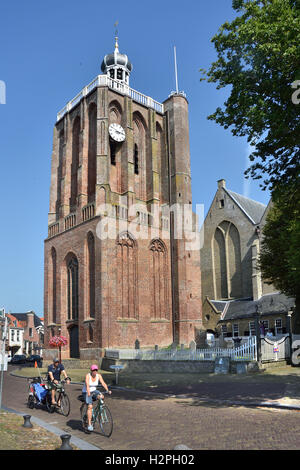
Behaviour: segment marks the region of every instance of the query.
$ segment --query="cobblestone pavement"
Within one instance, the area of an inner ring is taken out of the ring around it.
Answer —
[[[89,435],[85,434],[81,428],[79,409],[80,403],[76,398],[81,391],[81,386],[75,384],[68,386],[67,391],[71,400],[71,414],[66,418],[57,413],[50,414],[44,409],[29,410],[26,406],[27,394],[27,380],[15,377],[6,372],[4,376],[3,405],[39,418],[47,422],[104,450],[170,450],[179,444],[184,444],[194,450],[221,450],[225,449],[236,450],[273,450],[277,449],[288,450],[299,449],[300,415],[298,411],[255,408],[251,408],[205,403],[200,391],[193,391],[191,398],[168,398],[151,394],[114,390],[112,396],[105,398],[114,418],[114,430],[110,439],[102,436],[99,428]],[[218,386],[219,398],[224,393],[227,399],[231,393],[224,379],[224,383],[206,384],[205,395],[209,396],[209,388],[213,385],[211,394],[216,396],[218,391],[213,387]],[[272,384],[275,395],[280,393],[280,384]],[[265,391],[264,399],[269,398],[273,389]],[[243,393],[238,396],[245,398],[246,389]],[[255,383],[251,385],[255,392]]]

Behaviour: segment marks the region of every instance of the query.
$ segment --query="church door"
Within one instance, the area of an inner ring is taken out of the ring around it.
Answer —
[[[79,348],[79,330],[77,325],[74,325],[70,330],[69,335],[70,333],[70,358],[78,358],[80,357]]]

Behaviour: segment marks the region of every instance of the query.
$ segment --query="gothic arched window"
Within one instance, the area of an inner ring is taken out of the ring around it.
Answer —
[[[59,137],[58,159],[57,178],[57,194],[56,209],[56,213],[57,221],[59,218],[59,212],[62,201],[62,177],[64,177],[65,166],[64,155],[64,132],[65,131],[61,130]]]
[[[134,146],[134,173],[138,175],[139,173],[139,169],[138,152],[138,147],[136,143]]]
[[[87,288],[88,294],[88,303],[89,317],[95,317],[95,240],[93,234],[89,233],[87,242],[88,248],[88,257],[87,261],[88,269],[88,290]]]
[[[114,141],[110,140],[110,151],[111,161],[111,165],[116,165],[116,143]]]
[[[168,202],[169,198],[169,190],[168,169],[168,165],[167,156],[164,143],[164,136],[163,131],[159,123],[156,123],[157,148],[157,161],[158,169],[160,177],[160,197],[163,203]]]
[[[89,107],[89,126],[88,149],[88,202],[93,202],[95,199],[96,175],[96,160],[97,148],[96,150],[97,142],[97,109],[94,103]]]
[[[134,154],[137,149],[138,153],[133,157],[138,157],[138,161],[134,160],[135,180],[135,189],[136,197],[142,200],[146,200],[147,196],[147,186],[146,181],[147,177],[146,146],[146,125],[143,118],[139,113],[135,113],[133,117],[133,126],[134,148]],[[138,173],[135,171],[138,170]],[[150,172],[149,175],[150,178]]]
[[[68,318],[69,320],[73,319],[74,320],[78,319],[78,262],[76,257],[72,257],[67,265],[67,291],[68,297],[67,295],[68,305]]]
[[[156,239],[151,242],[150,248],[151,256],[150,266],[152,281],[152,288],[153,310],[153,318],[159,319],[163,318],[167,319],[169,318],[168,295],[168,284],[167,261],[167,255],[165,246],[161,240]]]
[[[224,221],[216,228],[213,240],[213,254],[214,270],[215,296],[217,299],[236,298],[242,297],[243,293],[242,284],[241,254],[240,239],[239,233],[235,225],[228,221]]]
[[[57,263],[57,259],[56,252],[55,248],[52,248],[51,253],[51,259],[52,277],[51,282],[52,286],[52,322],[56,324],[56,281]]]
[[[118,248],[117,255],[117,263],[118,269],[117,280],[119,288],[118,298],[119,310],[119,316],[122,318],[138,318],[137,272],[136,242],[133,239],[127,232],[122,233],[117,241]]]
[[[78,177],[79,157],[80,135],[80,119],[78,115],[75,120],[73,125],[72,136],[72,152],[71,175],[71,186],[70,209],[71,212],[76,209],[76,205],[78,192]]]

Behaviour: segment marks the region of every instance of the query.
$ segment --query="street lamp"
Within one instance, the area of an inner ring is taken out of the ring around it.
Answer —
[[[259,319],[261,316],[262,311],[259,308],[259,304],[256,305],[255,320],[255,329],[256,333],[257,351],[257,360],[260,364],[261,360],[261,337],[260,330]]]

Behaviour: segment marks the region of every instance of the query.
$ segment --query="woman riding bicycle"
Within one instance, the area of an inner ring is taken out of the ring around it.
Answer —
[[[88,422],[88,431],[93,431],[93,427],[91,423],[92,415],[92,402],[93,398],[99,399],[105,397],[96,388],[100,383],[109,394],[111,394],[106,383],[104,381],[101,374],[98,374],[98,365],[92,365],[90,369],[90,373],[86,374],[85,382],[82,391],[83,397],[85,402],[88,406],[87,416]]]

